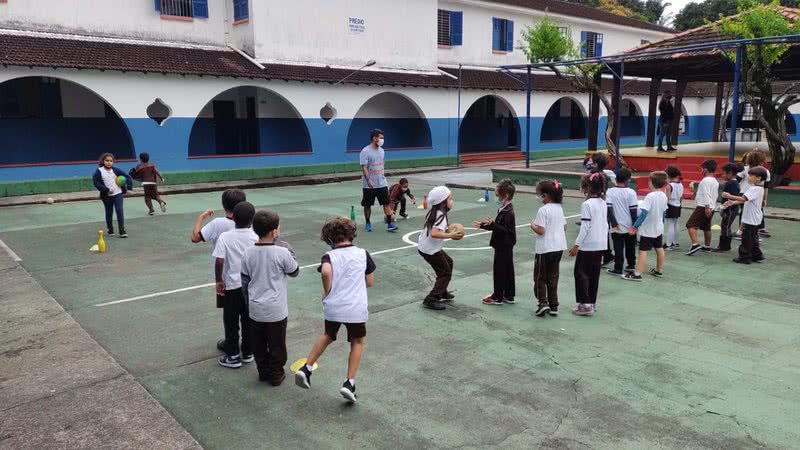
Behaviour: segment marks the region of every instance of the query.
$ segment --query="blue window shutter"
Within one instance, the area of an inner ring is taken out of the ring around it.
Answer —
[[[209,18],[208,7],[208,0],[192,0],[192,16],[196,18]]]
[[[161,11],[161,0],[155,0],[155,10],[159,12]]]
[[[501,50],[501,32],[502,34],[501,27],[501,19],[496,18],[492,17],[493,25],[492,46],[493,50]]]
[[[581,53],[581,57],[587,57],[587,49],[588,33],[585,31],[581,31],[581,44],[580,42],[581,47],[580,51]]]
[[[234,8],[234,20],[243,20],[249,18],[249,7],[248,0],[233,0]]]
[[[595,36],[596,41],[595,46],[595,54],[594,56],[598,57],[602,56],[603,34],[601,33],[596,33]]]
[[[511,52],[513,51],[514,35],[514,23],[510,20],[506,20],[506,27],[505,46],[504,50]]]
[[[462,45],[462,32],[463,16],[463,12],[459,11],[450,11],[450,46],[458,46]]]

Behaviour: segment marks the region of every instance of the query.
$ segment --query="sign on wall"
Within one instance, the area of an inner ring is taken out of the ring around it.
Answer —
[[[349,17],[349,28],[351,33],[365,33],[365,21],[363,18],[355,17]]]

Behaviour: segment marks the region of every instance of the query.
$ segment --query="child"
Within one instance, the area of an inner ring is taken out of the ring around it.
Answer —
[[[721,232],[718,247],[712,250],[715,253],[731,251],[731,243],[733,236],[731,232],[731,228],[734,220],[739,214],[740,205],[736,204],[728,207],[723,207],[721,214]],[[740,190],[739,183],[736,179],[736,175],[739,171],[737,165],[733,163],[728,163],[722,166],[722,178],[725,182],[723,186],[719,201],[724,206],[727,200],[740,195]]]
[[[749,164],[750,152],[745,152],[742,157],[740,164],[742,168],[737,174],[737,180],[739,181],[740,189],[740,193],[746,192],[750,186],[748,178],[748,172],[750,168]],[[734,237],[736,239],[740,240],[741,238],[743,228],[742,221],[741,213],[743,208],[740,208],[739,227]],[[754,147],[754,151],[758,151],[758,147]]]
[[[768,187],[771,180],[771,173],[764,165],[766,161],[766,153],[756,147],[753,152],[751,152],[748,158],[748,163],[750,168],[760,167],[764,169],[766,174],[766,177],[763,182],[762,187],[764,187],[764,193],[762,205],[762,212],[767,203],[768,193]],[[762,213],[762,221],[759,225],[759,229],[758,233],[759,237],[767,238],[771,237],[766,228]]]
[[[100,198],[104,205],[105,211],[105,218],[109,237],[115,234],[113,223],[113,215],[115,209],[116,211],[120,239],[129,237],[125,230],[124,221],[123,202],[124,194],[133,188],[131,178],[122,171],[116,167],[113,167],[114,157],[112,153],[105,153],[100,156],[98,167],[93,176],[93,184],[100,193]],[[117,185],[117,178],[121,176],[127,181],[121,186]]]
[[[646,267],[647,259],[647,252],[655,248],[657,259],[655,268],[650,270],[650,274],[656,277],[662,277],[665,254],[663,246],[663,236],[664,227],[663,218],[667,209],[668,199],[665,192],[668,175],[664,172],[658,171],[650,173],[649,182],[651,191],[644,199],[637,219],[630,229],[630,235],[635,236],[639,231],[639,256],[636,268],[633,273],[626,273],[622,278],[631,281],[642,281],[641,275]]]
[[[288,277],[296,277],[299,273],[299,266],[286,243],[276,242],[280,233],[278,215],[271,211],[260,210],[253,216],[252,228],[259,238],[254,247],[245,250],[241,268],[242,292],[248,305],[253,350],[260,381],[267,381],[273,386],[279,386],[285,378],[284,366],[287,360],[286,337],[288,310]]]
[[[628,168],[619,168],[616,186],[609,189],[606,194],[606,199],[609,221],[612,231],[611,235],[614,248],[615,259],[613,268],[607,271],[610,275],[623,276],[623,265],[627,257],[627,265],[626,272],[632,272],[636,264],[636,237],[629,234],[629,230],[637,218],[638,199],[635,191],[627,186],[632,175]]]
[[[591,158],[593,163],[589,173],[601,173],[604,175],[605,183],[603,190],[603,196],[607,192],[608,186],[612,186],[616,185],[616,175],[613,171],[606,169],[609,162],[608,158],[604,153],[595,152]],[[612,251],[611,238],[609,233],[608,240],[608,248],[604,255],[602,265],[604,266],[616,260]]]
[[[448,232],[448,213],[453,207],[452,193],[446,186],[439,186],[432,189],[428,195],[428,201],[430,205],[430,210],[427,214],[423,229],[418,239],[418,250],[423,259],[435,270],[436,278],[433,288],[423,301],[423,306],[430,309],[437,310],[445,309],[444,302],[450,301],[455,297],[447,289],[452,276],[453,261],[443,249],[444,240],[452,238],[459,239],[463,237],[463,232]]]
[[[692,255],[701,250],[706,251],[711,251],[711,241],[712,237],[711,228],[711,221],[714,211],[718,194],[719,183],[714,176],[717,166],[717,161],[710,159],[704,161],[701,165],[702,174],[703,178],[697,187],[696,198],[696,207],[686,224],[692,245],[686,255]],[[704,233],[704,245],[699,245],[697,233],[701,229]]]
[[[414,205],[416,205],[416,200],[409,188],[409,183],[407,178],[401,178],[398,183],[391,186],[389,193],[389,199],[394,212],[397,212],[398,202],[400,207],[399,215],[406,220],[408,216],[406,212],[406,203],[405,196],[409,197]]]
[[[149,215],[154,215],[154,209],[152,205],[152,200],[156,200],[160,204],[161,212],[166,212],[166,202],[162,200],[158,191],[157,178],[164,182],[164,178],[153,163],[149,163],[149,154],[144,152],[139,155],[141,163],[134,168],[130,170],[129,175],[134,179],[141,182],[144,190],[144,201],[149,211]]]
[[[492,305],[515,304],[515,274],[513,260],[513,248],[516,243],[516,227],[514,210],[512,200],[515,193],[515,187],[509,178],[499,181],[495,191],[496,197],[502,202],[494,222],[488,217],[482,221],[473,223],[474,227],[492,231],[489,245],[494,249],[493,276],[493,293],[482,299],[483,304]]]
[[[680,248],[678,240],[678,222],[681,215],[682,207],[681,208],[684,191],[684,187],[681,180],[682,173],[676,166],[667,166],[666,171],[669,178],[669,182],[666,193],[668,197],[667,211],[665,217],[665,241],[664,246],[666,250],[676,250]]]
[[[739,248],[739,256],[732,261],[743,264],[749,264],[752,262],[760,262],[765,259],[760,248],[758,233],[759,226],[762,222],[763,218],[763,213],[762,208],[764,191],[763,184],[767,178],[767,171],[762,167],[754,167],[749,170],[748,175],[750,187],[742,196],[734,196],[724,204],[727,208],[734,204],[740,204],[744,203],[744,210],[742,214],[742,221],[744,228],[742,235],[742,242]]]
[[[247,363],[252,362],[254,358],[250,342],[248,306],[242,293],[241,266],[245,251],[254,245],[259,238],[253,231],[251,227],[255,211],[254,206],[248,202],[244,201],[235,206],[233,212],[233,220],[235,224],[235,229],[227,231],[219,236],[212,255],[215,259],[215,275],[217,295],[223,297],[223,319],[225,326],[225,335],[224,352],[219,361],[220,365],[227,368],[240,368],[243,362]],[[239,326],[241,322],[241,348],[239,344]]]
[[[599,278],[603,256],[608,246],[608,232],[607,209],[604,197],[605,183],[604,176],[600,173],[593,173],[582,177],[581,188],[587,198],[583,203],[581,209],[581,227],[574,244],[568,254],[573,257],[577,256],[574,270],[576,299],[577,305],[573,311],[575,315],[588,316],[594,315],[599,283]]]
[[[217,240],[222,233],[234,229],[233,212],[235,206],[242,202],[246,201],[246,194],[242,191],[238,189],[229,189],[224,191],[221,197],[221,201],[226,217],[216,218],[203,225],[204,220],[214,215],[213,210],[209,209],[200,214],[195,221],[191,235],[191,241],[194,243],[206,242],[210,244],[211,252],[213,253]],[[209,280],[215,281],[215,259],[212,255]],[[223,308],[223,300],[222,296],[216,295],[216,304],[217,308]],[[222,339],[217,342],[217,347],[220,351],[224,351],[226,341]]]
[[[368,252],[353,245],[353,241],[356,236],[356,224],[346,218],[337,218],[329,221],[322,228],[321,237],[332,249],[323,256],[319,270],[321,274],[324,296],[322,301],[325,321],[323,334],[317,339],[308,356],[307,362],[295,375],[296,384],[306,389],[310,388],[310,380],[314,364],[330,344],[336,340],[339,328],[344,325],[347,330],[347,339],[350,344],[350,352],[348,360],[347,378],[339,392],[346,399],[351,403],[356,401],[355,380],[363,350],[366,333],[366,324],[368,317],[368,304],[367,289],[373,286],[376,266]]]
[[[567,247],[565,232],[566,228],[566,221],[561,204],[563,199],[563,188],[557,180],[542,181],[537,184],[536,191],[544,205],[538,209],[535,219],[531,223],[531,228],[535,234],[535,257],[533,274],[534,282],[534,292],[538,304],[535,315],[542,317],[546,314],[557,317],[559,304],[558,299],[559,265],[564,251]]]

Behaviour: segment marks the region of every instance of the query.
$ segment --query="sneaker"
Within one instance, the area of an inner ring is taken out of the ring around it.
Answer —
[[[742,238],[742,232],[740,231],[736,231],[735,235],[733,237],[734,239],[741,240]]]
[[[452,301],[455,297],[453,293],[449,291],[446,291],[444,295],[442,295],[440,301],[447,302],[448,302]]]
[[[611,275],[616,276],[622,276],[623,274],[623,272],[621,271],[617,271],[613,269],[608,269],[606,272]]]
[[[751,261],[743,259],[737,257],[733,259],[733,262],[741,264],[751,264]]]
[[[558,311],[558,307],[550,307],[548,313],[551,316],[555,317],[559,315]]]
[[[254,360],[254,355],[252,354],[244,355],[243,353],[241,356],[241,362],[244,363],[252,363]]]
[[[355,403],[357,399],[357,396],[355,392],[356,388],[351,384],[349,380],[346,380],[343,385],[339,391],[342,396],[350,403]]]
[[[127,238],[128,236],[128,235],[125,230],[120,230],[119,237],[122,238]]]
[[[673,147],[669,147],[665,150],[668,152],[677,152],[678,150],[678,149]]]
[[[624,269],[624,272],[634,272],[635,270],[635,266],[629,266]]]
[[[535,316],[542,317],[549,312],[550,312],[550,308],[548,304],[539,304],[535,312]]]
[[[407,219],[408,218],[408,214],[404,213],[399,213],[399,216],[403,218],[403,219]]]
[[[445,305],[441,302],[440,303],[437,299],[430,297],[426,297],[423,301],[423,307],[430,309],[437,310],[442,310],[446,309]]]
[[[388,232],[396,232],[398,229],[398,227],[396,223],[394,222],[392,222],[388,224],[387,229]]]
[[[676,250],[676,248],[674,244],[667,245],[665,244],[663,248],[664,248],[665,251],[671,251]]]
[[[223,351],[224,351],[225,347],[226,340],[224,338],[219,340],[218,340],[216,345],[218,350]]]
[[[512,296],[511,298],[504,298],[502,301],[507,304],[515,304],[515,300]]]
[[[312,373],[307,367],[308,366],[304,365],[295,373],[295,384],[300,387],[307,389],[310,389],[311,385],[310,380]]]
[[[652,268],[649,272],[649,274],[659,278],[663,276],[663,273],[658,271],[654,268]]]
[[[712,247],[704,245],[701,248],[702,251],[707,252],[711,252],[713,250]]]
[[[730,248],[726,249],[718,247],[711,249],[712,254],[713,253],[723,253],[731,251],[731,249]]]
[[[114,236],[115,234],[115,233],[114,229],[108,229],[107,234],[106,232],[106,236]]]
[[[624,280],[641,282],[642,281],[642,277],[641,275],[637,275],[633,272],[628,272],[622,277]]]
[[[594,313],[594,309],[591,304],[577,304],[573,310],[573,314],[581,316],[592,316]]]
[[[218,361],[221,366],[228,368],[240,368],[242,365],[241,359],[239,355],[230,356],[228,355],[223,355]]]
[[[365,231],[370,232],[372,231],[372,227],[371,223],[367,223],[366,225],[365,223]]]
[[[686,252],[686,255],[692,255],[696,253],[702,249],[702,247],[698,244],[693,244],[689,250],[689,251]]]
[[[482,299],[482,303],[486,305],[502,305],[503,303],[504,302],[500,299],[494,299],[491,295]]]
[[[166,203],[167,202],[162,202],[160,206],[162,213],[166,213],[167,212]]]
[[[155,212],[154,211],[150,211],[149,210],[148,215],[151,216],[155,215]]]
[[[673,244],[672,245],[673,249],[677,250],[680,249],[680,245],[679,243],[675,243]]]
[[[662,152],[667,152],[667,150],[662,147],[659,147],[657,150],[657,152],[661,153]]]

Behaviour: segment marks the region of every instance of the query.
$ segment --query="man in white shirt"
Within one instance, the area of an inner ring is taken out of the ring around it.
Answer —
[[[697,192],[695,198],[697,206],[687,222],[687,228],[692,244],[686,255],[692,255],[701,250],[706,251],[711,251],[711,242],[712,238],[711,227],[711,223],[718,196],[719,184],[714,175],[717,168],[717,162],[712,159],[707,159],[701,165],[703,178],[697,187]],[[698,230],[704,231],[704,245],[701,246],[698,242]]]
[[[384,159],[384,133],[378,129],[373,129],[371,133],[371,142],[361,150],[359,158],[362,169],[362,200],[361,204],[364,208],[365,228],[368,232],[372,232],[371,215],[371,208],[376,199],[383,208],[385,217],[384,221],[387,225],[387,231],[394,232],[398,229],[394,219],[394,213],[389,196],[389,191],[385,176]]]

